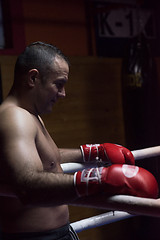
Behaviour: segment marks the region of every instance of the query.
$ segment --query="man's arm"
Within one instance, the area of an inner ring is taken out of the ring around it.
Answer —
[[[35,123],[33,119],[27,111],[11,109],[1,117],[1,124],[0,128],[1,134],[1,158],[0,163],[1,169],[0,181],[2,185],[7,185],[15,190],[18,196],[25,202],[36,205],[59,205],[73,201],[77,197],[74,185],[73,176],[60,173],[55,173],[45,172],[39,155],[37,151],[36,143],[37,137],[37,131]]]
[[[157,184],[155,178],[148,172],[134,166],[127,167],[127,173],[122,164],[116,166],[116,164],[106,168],[92,169],[87,171],[75,173],[74,176],[61,173],[55,173],[45,172],[37,150],[36,142],[38,133],[35,121],[29,114],[22,111],[15,112],[11,110],[11,114],[7,114],[6,120],[1,115],[1,124],[0,128],[1,134],[1,152],[2,156],[1,161],[1,176],[0,180],[2,184],[6,184],[14,188],[17,194],[24,203],[36,206],[52,206],[72,203],[82,196],[88,196],[93,194],[92,198],[101,192],[109,194],[121,194],[150,197],[150,196],[157,197]],[[110,172],[114,173],[113,169],[116,170],[116,174],[107,174]],[[150,182],[146,184],[146,178]],[[155,192],[151,191],[154,186]],[[134,190],[136,185],[137,192]],[[128,182],[126,187],[126,181]]]
[[[81,148],[77,149],[72,149],[60,148],[59,150],[61,158],[61,163],[67,163],[71,162],[84,163],[81,150],[79,149]]]

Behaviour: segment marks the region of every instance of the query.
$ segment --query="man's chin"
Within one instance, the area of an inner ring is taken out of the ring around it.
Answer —
[[[46,110],[45,113],[48,114],[52,112],[53,108],[53,105],[52,108]]]
[[[49,107],[45,109],[44,110],[41,114],[48,114],[52,112],[53,108],[53,106],[52,106],[50,107]]]

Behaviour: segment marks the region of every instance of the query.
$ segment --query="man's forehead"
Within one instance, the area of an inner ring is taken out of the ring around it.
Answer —
[[[57,66],[62,67],[60,66],[67,67],[69,70],[69,65],[66,61],[66,60],[61,57],[57,56],[56,56],[53,61],[54,65]]]

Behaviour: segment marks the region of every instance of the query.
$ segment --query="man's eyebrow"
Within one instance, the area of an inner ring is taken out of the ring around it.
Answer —
[[[61,81],[67,82],[66,81],[69,79],[66,77],[62,77],[61,79],[61,77],[56,80]]]
[[[54,81],[55,83],[60,82],[58,83],[62,82],[60,83],[66,83],[68,79],[69,78],[59,78]]]

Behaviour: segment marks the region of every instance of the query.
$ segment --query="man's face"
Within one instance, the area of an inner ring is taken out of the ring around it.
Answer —
[[[51,71],[45,81],[45,83],[42,83],[42,81],[39,81],[38,89],[37,93],[36,104],[36,110],[38,114],[51,112],[54,104],[56,103],[59,98],[64,98],[65,96],[65,87],[64,87],[67,81],[68,81],[69,67],[65,60],[62,59],[58,57],[56,57],[52,66]]]

